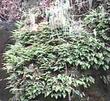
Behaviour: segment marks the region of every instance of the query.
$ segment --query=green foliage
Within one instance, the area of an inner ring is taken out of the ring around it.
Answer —
[[[90,30],[94,31],[94,35],[103,42],[108,43],[106,44],[110,44],[110,33],[109,35],[110,31],[110,27],[109,29],[110,25],[110,21],[109,14],[105,12],[107,11],[104,9],[105,8],[101,6],[97,8],[98,9],[93,10],[89,13],[90,14],[86,16],[85,19],[85,24]]]
[[[73,56],[73,59],[72,57],[73,63],[74,63],[76,67],[80,67],[82,69],[86,69],[84,70],[91,69],[97,69],[95,70],[101,69],[105,70],[109,69],[109,66],[110,62],[109,64],[110,60],[109,62],[110,56],[110,50],[105,47],[105,45],[98,40],[93,37],[92,37],[88,35],[89,36],[84,36],[81,38],[76,39],[77,42],[75,43],[73,43],[73,48],[72,46],[73,54],[72,52]]]
[[[70,95],[77,95],[80,97],[84,96],[83,95],[82,91],[78,89],[80,89],[80,87],[86,88],[90,86],[94,81],[94,80],[90,73],[89,75],[85,75],[82,71],[93,70],[108,70],[110,65],[110,50],[106,48],[104,43],[101,42],[92,36],[87,34],[75,35],[75,33],[71,34],[69,32],[65,32],[61,29],[58,29],[52,30],[46,25],[47,26],[38,31],[32,31],[25,29],[23,24],[21,23],[17,23],[18,28],[13,32],[13,37],[14,37],[16,41],[14,45],[9,45],[9,47],[5,53],[4,55],[6,64],[5,62],[7,72],[9,73],[9,77],[7,78],[9,81],[9,87],[11,91],[14,95],[16,95],[19,100],[20,101],[30,101],[41,95],[44,97],[57,98],[55,99],[62,98],[66,98]]]

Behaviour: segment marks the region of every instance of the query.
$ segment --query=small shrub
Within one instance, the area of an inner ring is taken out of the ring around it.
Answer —
[[[4,54],[5,60],[6,69],[9,74],[8,81],[9,79],[9,87],[11,92],[21,101],[30,101],[41,95],[44,97],[48,97],[57,99],[60,98],[66,98],[70,97],[74,95],[78,95],[79,97],[83,97],[83,93],[80,89],[80,87],[84,87],[85,88],[89,87],[93,82],[94,84],[94,78],[90,75],[92,74],[87,75],[81,71],[94,70],[108,70],[110,65],[110,51],[106,48],[104,43],[102,43],[94,37],[87,34],[81,34],[81,36],[73,34],[69,34],[69,32],[66,32],[61,29],[56,29],[52,30],[47,26],[49,25],[44,25],[40,26],[40,30],[36,31],[32,31],[25,29],[24,24],[20,22],[15,25],[17,25],[17,29],[13,32],[13,36],[15,39],[15,44],[9,46]]]

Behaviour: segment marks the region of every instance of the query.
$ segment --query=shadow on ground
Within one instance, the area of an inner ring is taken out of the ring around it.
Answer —
[[[5,47],[5,46],[9,39],[9,35],[8,30],[4,29],[0,23],[0,101],[9,101],[9,99],[10,95],[8,90],[6,90],[6,85],[7,83],[5,79],[6,77],[7,76],[5,71],[3,71],[3,63],[2,65],[3,61],[3,54]]]

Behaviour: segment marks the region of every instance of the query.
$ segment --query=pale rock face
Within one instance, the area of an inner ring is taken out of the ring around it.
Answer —
[[[45,10],[46,12],[46,16],[49,17],[49,21],[50,27],[51,25],[53,29],[54,28],[66,26],[67,22],[67,19],[65,15],[66,14],[69,7],[70,7],[70,3],[69,0],[64,0],[66,1],[62,0],[57,0],[53,3],[51,3],[51,6]]]
[[[89,5],[91,9],[92,8],[92,4],[93,0],[87,0],[89,1]]]
[[[36,30],[38,26],[35,22],[35,15],[34,14],[30,14],[30,20],[31,26],[31,30],[34,31]]]
[[[74,18],[68,18],[70,17],[69,14],[68,10],[70,9],[70,3],[72,3],[68,0],[66,0],[66,2],[63,1],[65,0],[56,0],[55,4],[52,4],[46,11],[47,16],[50,15],[49,18],[49,23],[50,25],[53,29],[61,27],[63,28],[64,27],[69,27],[69,31],[70,33],[74,32],[79,33],[83,30],[82,23],[81,21],[75,21]],[[71,15],[74,16],[74,15],[75,14]]]

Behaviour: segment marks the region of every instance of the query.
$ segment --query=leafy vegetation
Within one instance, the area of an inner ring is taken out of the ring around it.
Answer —
[[[109,69],[110,63],[109,58],[110,60],[110,50],[106,48],[105,44],[91,35],[83,33],[79,34],[81,35],[76,35],[75,33],[71,33],[63,31],[61,28],[55,29],[52,30],[48,25],[40,24],[40,26],[39,30],[35,31],[31,31],[25,28],[25,24],[21,21],[16,24],[17,25],[17,29],[13,32],[13,36],[16,42],[12,45],[9,45],[9,47],[7,47],[7,50],[4,55],[6,64],[5,62],[7,72],[9,73],[9,77],[7,78],[9,81],[9,87],[12,93],[21,101],[30,101],[33,99],[35,99],[40,96],[53,98],[57,99],[62,98],[73,98],[71,97],[77,94],[80,98],[84,96],[83,91],[79,88],[86,88],[88,87],[95,82],[94,78],[93,78],[91,73],[89,74],[85,74],[86,71],[91,70],[89,71],[96,70],[103,70],[105,71]]]
[[[106,81],[107,72],[110,70],[110,37],[109,33],[110,31],[109,27],[110,27],[109,15],[102,6],[96,9],[91,11],[84,19],[84,25],[87,30],[83,29],[81,24],[81,30],[79,24],[77,25],[79,29],[77,31],[73,29],[73,25],[78,24],[73,21],[73,17],[69,15],[70,6],[68,0],[66,3],[62,2],[58,6],[57,1],[52,0],[52,3],[47,0],[43,0],[41,4],[39,3],[40,8],[27,9],[28,13],[24,14],[21,20],[16,23],[16,27],[12,34],[12,40],[15,42],[8,45],[4,54],[5,68],[9,76],[7,77],[8,83],[8,87],[13,95],[13,101],[32,101],[38,99],[38,100],[42,98],[45,99],[50,99],[46,101],[53,101],[53,99],[61,101],[68,98],[68,101],[72,101],[73,99],[76,101],[80,99],[86,98],[84,91],[86,88],[90,87],[95,84],[96,76]],[[3,15],[4,20],[14,20],[19,19],[20,12],[12,13],[5,16],[5,11],[0,13],[0,17]],[[87,7],[86,2],[82,6],[78,5],[81,11]],[[2,2],[8,0],[2,0],[1,6],[7,4],[7,2]],[[16,6],[18,11],[19,5],[17,1]],[[11,5],[7,5],[8,9]],[[59,8],[55,7],[56,4]],[[66,7],[63,7],[65,3]],[[0,8],[4,10],[6,8]],[[62,3],[62,8],[60,7]],[[87,8],[85,12],[89,9]],[[92,8],[92,2],[91,5]],[[81,2],[77,3],[78,4]]]
[[[105,42],[108,46],[110,43],[110,34],[109,36],[110,28],[109,29],[110,25],[109,13],[107,13],[103,6],[98,7],[97,9],[93,10],[89,13],[90,14],[85,17],[85,21],[86,27],[87,25],[89,29],[93,31],[94,31],[94,35],[103,42]]]

